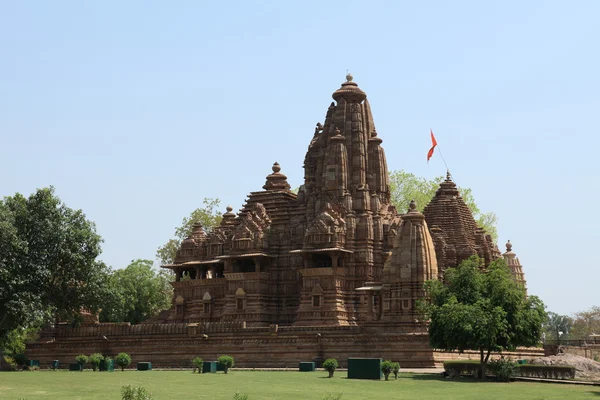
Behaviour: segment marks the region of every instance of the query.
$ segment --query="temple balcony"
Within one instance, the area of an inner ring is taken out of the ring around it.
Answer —
[[[225,285],[228,279],[225,278],[214,278],[210,279],[185,279],[185,280],[170,282],[174,289],[179,289],[191,287],[202,286],[214,286]]]
[[[267,280],[270,278],[270,274],[267,272],[233,272],[229,273],[225,273],[225,277],[227,281],[236,281],[257,280]]]

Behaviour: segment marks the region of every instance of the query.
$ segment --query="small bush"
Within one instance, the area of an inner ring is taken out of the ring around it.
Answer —
[[[467,374],[475,376],[478,376],[480,369],[480,362],[476,360],[453,360],[451,361],[445,361],[443,365],[446,372],[450,378],[458,377],[462,374]]]
[[[13,354],[12,357],[19,369],[21,369],[27,365],[29,361],[28,357],[25,354],[21,353],[16,353],[18,354]]]
[[[132,360],[130,356],[126,353],[119,353],[115,358],[115,362],[124,372],[124,368],[130,365]]]
[[[18,368],[18,366],[14,359],[15,358],[13,358],[9,356],[4,356],[4,359],[6,363],[6,367],[8,371],[16,371]]]
[[[594,361],[599,362],[600,362],[600,355],[595,355],[594,357]]]
[[[101,371],[107,371],[109,370],[109,366],[112,360],[112,358],[108,356],[104,356],[103,360],[104,362],[105,363],[101,363]],[[114,363],[113,366],[114,368]]]
[[[400,370],[400,366],[399,362],[394,362],[392,371],[394,375],[396,380],[398,379],[398,374]]]
[[[151,393],[148,393],[146,389],[142,387],[133,387],[130,385],[122,386],[121,391],[122,396],[122,400],[152,400]]]
[[[333,377],[334,373],[338,366],[338,364],[337,360],[333,358],[328,358],[330,359],[325,360],[323,364],[323,368],[329,372],[329,378]]]
[[[202,374],[203,364],[203,359],[199,357],[195,357],[192,361],[192,362],[194,366],[194,371],[198,369],[198,373]]]
[[[81,354],[75,358],[76,362],[80,365],[81,369],[82,372],[84,368],[84,365],[88,362],[89,358],[85,355]]]
[[[89,363],[91,364],[93,371],[97,371],[99,367],[101,362],[104,358],[102,354],[98,353],[94,353],[89,356]]]
[[[489,364],[489,368],[499,381],[504,382],[508,382],[516,376],[518,372],[517,364],[503,357],[499,359],[490,361]]]
[[[388,379],[390,374],[393,370],[394,366],[394,363],[388,360],[382,362],[380,367],[382,372],[384,375],[386,381],[390,380]]]
[[[225,374],[227,374],[229,369],[233,367],[234,365],[234,361],[233,357],[225,355],[218,358],[217,362],[223,369]]]
[[[247,394],[243,394],[243,395],[239,393],[239,391],[235,393],[233,397],[233,400],[248,400],[249,398]]]

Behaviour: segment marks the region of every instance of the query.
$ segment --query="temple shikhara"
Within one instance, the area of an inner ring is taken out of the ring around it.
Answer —
[[[398,360],[404,366],[428,366],[452,356],[429,348],[426,323],[420,320],[416,308],[417,301],[424,298],[423,283],[428,280],[443,279],[445,270],[474,255],[481,257],[487,265],[494,260],[504,257],[516,280],[525,286],[523,270],[509,242],[503,255],[490,237],[476,222],[449,173],[422,214],[413,202],[398,209],[390,202],[390,185],[385,154],[366,94],[349,76],[333,94],[323,122],[317,123],[304,160],[304,184],[294,194],[278,162],[273,164],[261,190],[250,193],[238,215],[228,206],[219,225],[207,232],[200,224],[194,225],[191,235],[183,241],[172,264],[162,266],[175,272],[173,307],[141,325],[90,322],[76,328],[58,325],[45,330],[40,340],[28,347],[30,358],[49,360],[96,352],[111,354],[126,351],[139,361],[150,361],[159,366],[184,366],[196,355],[208,359],[227,354],[234,356],[238,366],[296,366],[298,361],[320,361],[333,356],[342,362],[349,357],[374,357]]]

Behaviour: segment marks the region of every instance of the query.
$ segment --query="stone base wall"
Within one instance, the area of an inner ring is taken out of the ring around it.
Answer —
[[[586,346],[578,346],[566,345],[568,346],[560,345],[560,352],[572,354],[591,359],[596,359],[594,358],[600,357],[600,344],[590,344]],[[559,345],[544,345],[545,356],[551,356],[556,355],[559,351]]]
[[[206,360],[215,360],[222,355],[234,356],[236,366],[244,368],[297,368],[300,361],[315,361],[319,367],[326,358],[336,358],[342,368],[346,367],[347,359],[351,357],[384,358],[400,362],[402,367],[410,368],[433,367],[448,359],[465,358],[478,358],[476,352],[458,353],[436,352],[429,347],[427,332],[412,332],[404,326],[383,330],[379,328],[353,327],[277,327],[236,329],[236,332],[222,332],[200,333],[201,329],[177,327],[141,330],[134,326],[130,327],[138,334],[117,335],[123,328],[109,329],[114,335],[96,335],[96,331],[107,331],[101,327],[64,331],[52,338],[47,332],[36,342],[27,345],[28,358],[40,360],[41,368],[49,367],[52,360],[58,360],[63,367],[74,361],[78,354],[91,354],[97,352],[113,357],[120,352],[126,352],[132,356],[132,367],[137,362],[152,362],[153,367],[164,368],[192,367],[191,360],[198,355]],[[519,352],[516,357],[537,356],[543,354],[543,349]]]

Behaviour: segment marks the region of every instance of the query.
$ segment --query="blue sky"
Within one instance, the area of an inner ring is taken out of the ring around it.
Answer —
[[[402,169],[430,178],[446,172],[442,162],[436,155],[428,166],[424,158],[430,145],[428,131],[432,127],[457,184],[471,188],[481,209],[498,214],[501,249],[509,238],[524,267],[530,293],[539,295],[553,312],[569,313],[599,305],[600,270],[597,161],[600,78],[600,54],[598,50],[600,1],[422,1],[346,1],[268,1],[190,2],[114,1],[0,2],[0,196],[32,192],[37,188],[54,184],[58,194],[70,207],[83,209],[104,239],[102,259],[114,268],[124,268],[134,258],[153,258],[156,248],[168,240],[183,217],[209,197],[221,198],[223,212],[228,204],[239,210],[249,192],[260,190],[273,162],[278,161],[293,187],[302,184],[302,161],[316,123],[323,120],[332,95],[349,70],[369,97],[390,170]]]

